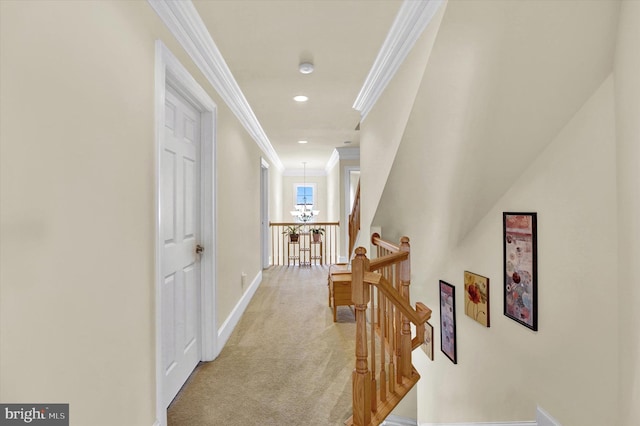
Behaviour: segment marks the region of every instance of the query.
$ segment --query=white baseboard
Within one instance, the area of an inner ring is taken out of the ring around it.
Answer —
[[[394,415],[389,415],[381,425],[382,426],[417,426],[417,420]]]
[[[262,272],[260,270],[242,297],[238,302],[229,316],[218,330],[217,352],[216,357],[220,353],[228,340],[243,314],[256,291],[262,281]]]
[[[420,426],[562,426],[559,422],[551,417],[545,410],[538,406],[536,410],[536,420],[534,421],[497,422],[476,422],[454,423],[421,423]],[[388,423],[391,425],[395,425],[395,423]]]
[[[543,409],[538,405],[536,412],[536,416],[537,426],[561,426],[561,424],[550,415]]]
[[[518,421],[514,422],[475,422],[453,423],[421,423],[420,426],[536,426],[538,422],[534,421]]]

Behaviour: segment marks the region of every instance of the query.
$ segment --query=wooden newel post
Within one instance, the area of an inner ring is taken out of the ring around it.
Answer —
[[[411,357],[412,347],[410,322],[408,318],[402,315],[402,322],[400,348],[400,362],[399,369],[403,377],[410,378],[412,371],[412,364]],[[410,297],[409,290],[411,270],[410,267],[410,257],[400,263],[400,272],[399,276],[401,289],[401,295],[406,301],[410,303]],[[405,236],[400,239],[400,252],[410,252],[409,238]],[[399,384],[402,377],[398,377]]]
[[[369,271],[369,260],[365,257],[366,251],[362,246],[355,249],[356,256],[352,261],[352,300],[355,306],[356,332],[356,342],[355,351],[356,359],[355,368],[353,372],[353,386],[352,390],[353,404],[353,424],[356,426],[365,426],[370,424],[371,420],[371,373],[368,367],[367,356],[367,344],[366,315],[367,305],[370,299],[370,292],[369,285],[364,282],[364,276],[365,272]]]

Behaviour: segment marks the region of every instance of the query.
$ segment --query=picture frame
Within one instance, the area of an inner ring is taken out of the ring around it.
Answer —
[[[433,345],[434,331],[433,326],[429,323],[425,321],[424,328],[424,340],[421,346],[423,350],[429,359],[433,361],[434,359],[434,343]]]
[[[455,286],[441,280],[439,282],[440,310],[440,323],[441,345],[441,351],[455,364],[457,364],[456,324],[455,305]]]
[[[525,213],[503,212],[503,260],[504,294],[503,300],[504,308],[504,315],[534,331],[538,331],[537,268],[537,213]]]
[[[490,295],[489,278],[479,275],[469,271],[464,271],[464,289],[465,287],[464,298],[465,314],[480,324],[486,327],[490,327]]]

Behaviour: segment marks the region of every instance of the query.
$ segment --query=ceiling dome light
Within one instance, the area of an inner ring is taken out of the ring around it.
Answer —
[[[307,96],[303,95],[297,95],[296,97],[295,95],[293,99],[297,102],[304,102],[308,101],[309,98]]]
[[[306,140],[299,140],[298,143],[301,144],[305,144],[309,142]]]
[[[309,74],[313,72],[314,70],[314,66],[312,63],[308,62],[302,62],[304,63],[300,63],[299,68],[300,73],[305,74]]]

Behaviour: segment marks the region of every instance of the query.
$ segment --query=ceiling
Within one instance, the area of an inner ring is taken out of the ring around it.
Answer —
[[[196,8],[270,142],[287,171],[302,169],[304,161],[308,170],[323,170],[335,147],[359,147],[359,112],[352,107],[401,5],[400,0],[193,0]],[[299,72],[298,65],[304,61],[313,62],[315,71],[306,75]],[[294,102],[293,97],[300,94],[308,96],[309,100],[304,103]],[[307,144],[299,144],[298,140],[308,140]]]

